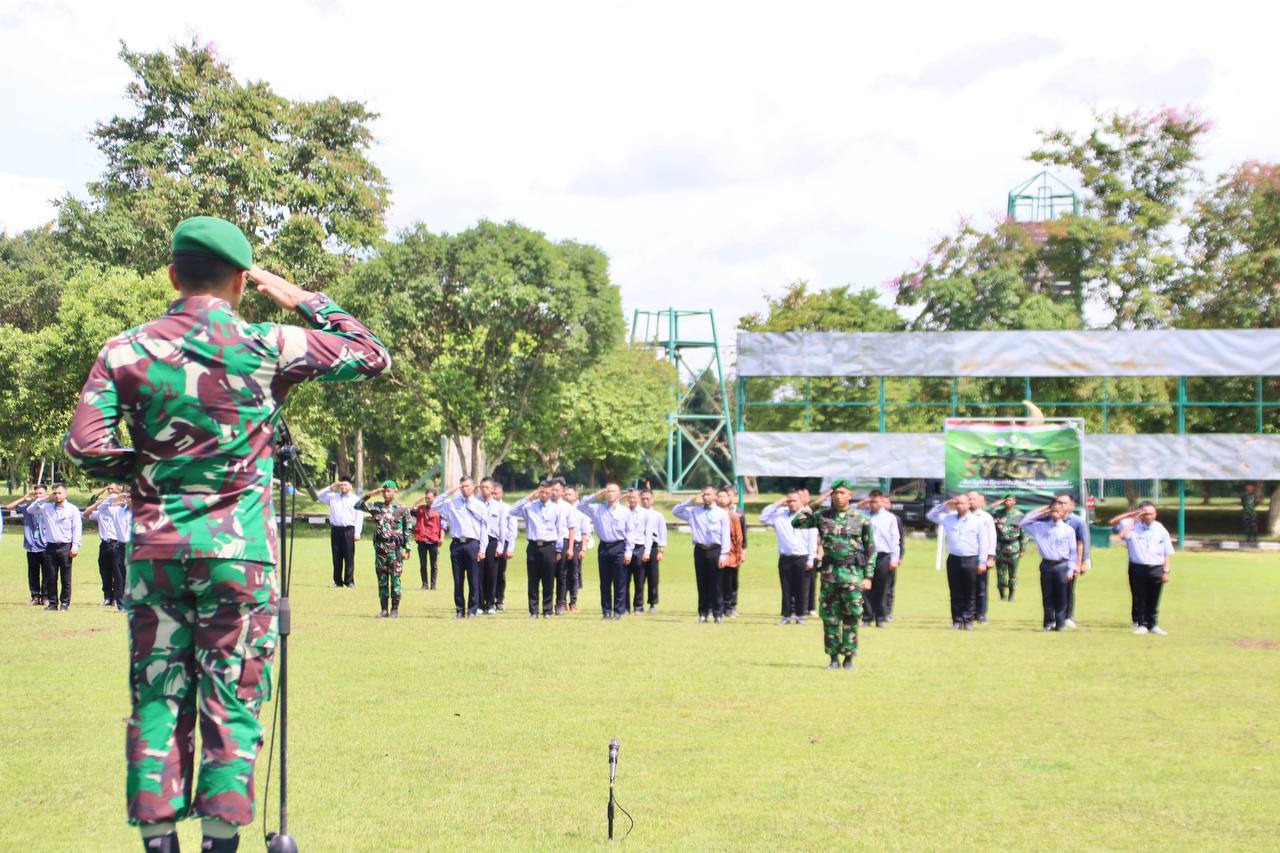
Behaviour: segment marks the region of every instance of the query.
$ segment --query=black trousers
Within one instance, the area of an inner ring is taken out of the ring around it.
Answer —
[[[624,539],[611,542],[600,541],[597,553],[601,590],[600,595],[603,614],[607,616],[620,615],[627,612],[628,567],[625,563],[625,555],[627,543]]]
[[[992,569],[986,569],[976,576],[975,591],[975,612],[976,616],[985,620],[988,610],[989,586],[989,577],[993,571]]]
[[[69,605],[71,594],[72,570],[71,543],[48,543],[44,552],[44,586],[47,603],[58,601],[62,604]],[[61,580],[61,596],[59,599],[59,580]]]
[[[886,605],[886,616],[892,616],[894,607],[896,588],[896,583],[899,571],[892,571],[889,573],[887,593],[885,597]]]
[[[1059,561],[1042,560],[1040,567],[1043,614],[1043,623],[1045,627],[1060,631],[1065,629],[1065,622],[1067,618],[1067,601],[1069,585],[1068,574],[1072,572],[1074,565],[1073,560]]]
[[[806,591],[806,610],[811,613],[815,612],[818,604],[817,593],[817,583],[820,573],[816,568],[808,573],[808,587]]]
[[[782,596],[781,613],[782,618],[804,616],[807,612],[806,601],[808,580],[805,569],[809,558],[804,555],[779,555],[778,566],[780,584]]]
[[[531,540],[526,548],[526,562],[528,578],[528,605],[530,615],[537,615],[541,604],[541,613],[545,616],[550,616],[553,612],[553,588],[557,566],[557,556],[554,543],[549,541],[541,544]]]
[[[648,590],[647,595],[647,602],[650,607],[655,607],[659,602],[659,577],[660,561],[657,556],[658,550],[656,546],[652,546],[649,559],[644,561],[643,566],[645,581]]]
[[[480,577],[479,554],[479,541],[474,539],[451,539],[450,548],[451,567],[453,576],[455,609],[458,614],[476,614],[479,609],[479,589]],[[464,595],[464,584],[466,588]]]
[[[889,590],[892,576],[897,573],[889,569],[891,554],[879,552],[875,556],[875,569],[871,588],[868,592],[866,600],[867,607],[864,613],[864,620],[878,624],[882,623],[887,617],[888,613],[887,594]]]
[[[1074,619],[1076,577],[1074,574],[1071,579],[1067,582],[1067,589],[1066,594],[1067,598],[1065,616],[1066,619]],[[1072,560],[1072,565],[1076,564],[1076,560]]]
[[[963,556],[949,555],[947,559],[947,574],[950,596],[951,617],[953,624],[970,625],[976,618],[976,605],[975,596],[978,560],[978,556]]]
[[[418,541],[417,550],[420,566],[421,583],[434,590],[437,580],[437,571],[439,544]]]
[[[1129,577],[1133,598],[1134,621],[1140,626],[1149,629],[1158,626],[1158,606],[1164,584],[1161,579],[1164,571],[1163,565],[1146,565],[1129,562]]]
[[[28,573],[28,579],[30,594],[33,599],[42,599],[44,595],[44,566],[45,562],[44,551],[39,552],[26,552]]]
[[[487,543],[485,551],[481,559],[480,610],[494,609],[496,605],[496,593],[498,574],[498,543],[496,539],[490,538]]]
[[[497,558],[497,574],[495,588],[495,600],[496,604],[500,609],[504,604],[505,600],[506,578],[506,573],[508,560],[504,552]]]
[[[738,591],[740,572],[740,567],[728,567],[720,571],[720,581],[722,597],[722,608],[724,612],[736,612],[738,599]]]
[[[103,600],[118,605],[123,604],[125,577],[125,544],[118,541],[100,541],[98,563],[103,592]]]
[[[695,575],[698,594],[698,610],[700,616],[714,615],[718,617],[723,615],[723,602],[721,592],[719,561],[721,549],[718,545],[707,548],[695,545],[694,550]]]
[[[644,546],[628,543],[626,549],[631,555],[631,559],[627,569],[627,574],[629,578],[632,590],[631,599],[631,610],[638,612],[643,610],[644,600],[644,586],[646,575],[645,571]]]
[[[574,558],[570,559],[566,557],[569,545],[569,539],[561,543],[561,550],[556,551],[554,576],[555,580],[555,598],[557,609],[563,608],[570,602],[576,603],[576,592],[574,580],[574,561],[580,561],[580,543],[574,543]]]
[[[351,526],[331,526],[331,551],[333,567],[333,583],[338,586],[354,586],[355,527]]]

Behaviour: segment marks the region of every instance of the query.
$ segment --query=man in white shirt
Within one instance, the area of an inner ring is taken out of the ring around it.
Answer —
[[[1169,582],[1171,560],[1174,548],[1169,532],[1156,518],[1156,507],[1150,501],[1144,501],[1133,511],[1119,515],[1111,520],[1115,533],[1126,542],[1129,555],[1129,577],[1132,599],[1131,615],[1136,634],[1164,635],[1168,633],[1158,625],[1158,608],[1163,586]]]
[[[729,518],[727,513],[716,505],[716,488],[706,485],[699,494],[699,505],[695,507],[693,498],[688,498],[673,508],[673,515],[689,524],[694,546],[694,562],[698,595],[699,623],[705,623],[714,618],[715,623],[723,623],[723,605],[720,576],[731,548]]]
[[[332,588],[354,587],[354,566],[355,542],[360,539],[365,514],[354,509],[361,496],[354,494],[350,481],[342,480],[333,483],[318,492],[317,499],[328,507],[328,519],[330,526],[333,579]]]
[[[998,538],[994,519],[985,509],[986,501],[985,496],[976,491],[969,491],[968,495],[972,514],[983,521],[985,532],[985,553],[980,560],[981,570],[978,575],[975,587],[975,605],[976,621],[980,624],[987,623],[989,580],[995,567],[996,547]]]
[[[571,597],[570,589],[575,557],[579,557],[578,546],[577,516],[575,504],[565,499],[566,489],[571,489],[560,476],[550,479],[549,503],[564,521],[564,538],[556,545],[555,568],[555,585],[556,615],[560,615],[567,611],[569,601]]]
[[[505,494],[503,485],[495,481],[492,487],[492,495],[505,509],[505,524],[497,555],[497,574],[494,593],[496,612],[505,612],[506,573],[509,560],[513,558],[515,544],[518,537],[518,525],[516,516],[511,514],[510,507],[504,500]]]
[[[659,601],[659,571],[667,543],[667,530],[666,521],[661,512],[653,507],[653,492],[644,488],[640,493],[641,510],[645,519],[644,525],[648,548],[643,568],[644,581],[648,588],[647,599],[649,612],[654,612]],[[639,612],[639,599],[637,598],[637,612]]]
[[[97,522],[100,540],[98,563],[104,598],[100,606],[113,606],[123,613],[123,599],[125,584],[125,555],[127,544],[131,537],[132,513],[129,506],[130,498],[118,484],[108,484],[102,497],[84,510],[82,515],[89,520]]]
[[[884,627],[888,619],[887,596],[892,576],[896,573],[901,561],[901,542],[899,521],[889,509],[890,501],[880,490],[873,490],[867,500],[859,504],[859,508],[866,506],[873,536],[875,572],[867,601],[870,620],[877,628]]]
[[[69,610],[71,591],[73,559],[78,555],[81,545],[83,520],[80,511],[70,502],[66,500],[66,484],[55,483],[47,498],[37,499],[33,505],[40,521],[43,539],[45,543],[44,586],[48,602],[47,611]],[[59,596],[59,580],[61,584],[61,595]]]
[[[972,630],[976,615],[975,589],[979,572],[985,572],[985,565],[981,562],[987,552],[985,523],[971,513],[968,494],[962,494],[937,505],[927,513],[928,520],[942,527],[948,549],[947,574],[950,596],[951,617],[954,629]]]
[[[792,519],[804,504],[798,492],[792,492],[765,508],[760,517],[761,524],[772,527],[777,537],[778,567],[782,599],[780,624],[804,624],[807,611],[807,589],[817,552],[818,532],[816,528],[798,529],[792,525]]]

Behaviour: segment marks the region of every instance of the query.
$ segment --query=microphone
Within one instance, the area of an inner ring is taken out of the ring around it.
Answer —
[[[610,740],[609,747],[610,780],[611,784],[615,781],[618,758],[620,747],[620,740],[615,737]]]

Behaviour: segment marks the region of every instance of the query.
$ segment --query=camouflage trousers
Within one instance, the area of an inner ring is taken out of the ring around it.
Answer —
[[[1242,520],[1247,542],[1256,542],[1259,534],[1258,524],[1258,520],[1256,512],[1243,513]]]
[[[124,600],[129,629],[132,714],[127,722],[126,753],[127,806],[129,821],[135,825],[178,820],[188,816],[213,817],[235,825],[251,825],[255,815],[253,768],[264,737],[257,713],[271,693],[271,665],[277,640],[277,579],[274,565],[242,560],[195,559],[135,560],[129,562]],[[200,771],[193,799],[192,794],[195,730],[198,721],[201,740]]]
[[[857,632],[862,610],[862,591],[855,585],[831,583],[823,581],[820,593],[819,615],[823,623],[824,647],[829,656],[834,657],[840,654],[857,655]]]
[[[996,554],[996,563],[998,587],[1002,597],[1007,593],[1012,592],[1016,589],[1018,566],[1021,555],[1015,554]]]
[[[402,594],[402,576],[403,562],[399,549],[386,553],[375,548],[375,568],[378,584],[378,593],[380,598],[391,597],[399,600]]]

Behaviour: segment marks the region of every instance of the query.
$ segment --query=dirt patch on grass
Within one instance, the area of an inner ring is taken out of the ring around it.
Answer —
[[[73,630],[45,632],[39,635],[41,639],[67,638],[91,635],[108,631],[112,629],[105,627],[94,627],[85,629]]]
[[[1233,645],[1239,648],[1254,649],[1280,650],[1280,642],[1269,641],[1252,638],[1244,638],[1233,641]]]

